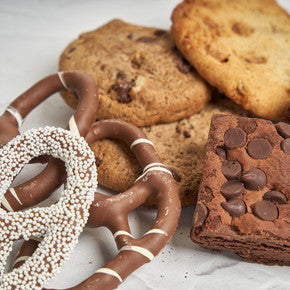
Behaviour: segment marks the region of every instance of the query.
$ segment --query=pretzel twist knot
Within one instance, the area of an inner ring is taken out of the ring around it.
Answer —
[[[8,212],[0,208],[0,270],[1,278],[0,283],[1,289],[39,289],[50,280],[53,275],[57,272],[63,262],[69,255],[77,243],[79,235],[87,221],[89,208],[93,200],[97,185],[96,169],[94,155],[83,138],[76,137],[68,131],[51,127],[36,130],[34,129],[16,137],[0,150],[0,196],[2,197],[15,176],[19,173],[23,166],[30,161],[32,157],[47,154],[51,155],[64,161],[68,174],[66,187],[57,203],[46,208],[37,208],[29,209],[23,212]],[[39,247],[31,257],[20,268],[4,274],[4,267],[14,241],[22,238],[28,240],[31,236],[44,237]]]
[[[100,268],[90,277],[78,285],[69,289],[115,289],[125,278],[142,265],[151,261],[160,251],[166,244],[172,236],[177,226],[180,212],[180,204],[177,187],[171,173],[162,162],[155,150],[151,141],[147,139],[143,131],[132,125],[120,120],[102,120],[93,125],[86,137],[86,141],[91,145],[94,141],[108,138],[121,140],[130,147],[144,171],[132,187],[122,193],[113,196],[109,196],[96,192],[93,204],[91,206],[89,212],[88,227],[97,227],[104,226],[110,229],[117,245],[119,251],[117,256]],[[142,205],[151,194],[157,195],[158,201],[158,210],[156,219],[151,228],[141,238],[135,238],[131,232],[128,221],[129,212]],[[20,267],[25,260],[32,254],[37,247],[38,243],[36,240],[24,243],[15,262],[15,267]]]

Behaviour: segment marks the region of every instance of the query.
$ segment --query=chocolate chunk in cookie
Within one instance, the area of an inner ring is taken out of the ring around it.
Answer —
[[[131,90],[132,86],[131,82],[123,81],[117,81],[117,82],[113,84],[112,89],[116,92],[117,96],[117,98],[118,102],[123,103],[127,103],[131,102],[131,98],[129,94],[130,90]]]

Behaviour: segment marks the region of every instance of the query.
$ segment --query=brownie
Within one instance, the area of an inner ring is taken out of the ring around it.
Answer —
[[[275,124],[267,120],[226,115],[213,115],[207,145],[206,159],[196,207],[193,219],[193,227],[191,233],[192,240],[207,249],[219,251],[224,250],[231,251],[249,261],[266,264],[290,265],[290,205],[289,201],[290,189],[290,125],[282,122]]]

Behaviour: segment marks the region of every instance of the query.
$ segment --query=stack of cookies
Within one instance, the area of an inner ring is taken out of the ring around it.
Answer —
[[[171,170],[178,185],[181,204],[187,206],[195,204],[203,172],[207,140],[212,116],[216,114],[224,114],[268,119],[274,121],[289,121],[290,93],[290,55],[289,51],[290,31],[289,15],[272,0],[263,1],[215,0],[185,0],[173,10],[171,31],[134,25],[118,20],[114,20],[93,31],[82,34],[67,47],[60,57],[59,70],[80,70],[90,75],[99,87],[100,103],[98,119],[118,118],[132,123],[142,129],[155,146],[164,163]],[[142,171],[135,158],[125,146],[112,140],[97,141],[91,146],[96,155],[99,183],[118,192],[122,192],[131,186]],[[72,93],[64,92],[62,96],[70,107],[77,108],[78,101]],[[157,204],[154,196],[147,200],[147,205]],[[288,201],[289,191],[283,193]],[[205,223],[206,212],[201,222]],[[255,259],[264,262],[268,259]]]
[[[179,186],[180,197],[183,206],[191,205],[195,203],[202,171],[205,148],[211,116],[216,113],[245,113],[242,107],[219,95],[210,102],[211,97],[214,90],[195,70],[180,53],[175,44],[169,31],[133,25],[119,20],[113,20],[97,30],[82,34],[65,49],[60,60],[60,70],[79,70],[85,72],[93,77],[99,89],[100,104],[98,114],[98,119],[118,118],[122,119],[140,127],[154,144],[163,161],[172,171]],[[103,140],[95,143],[92,147],[96,155],[99,175],[99,183],[116,191],[122,192],[131,186],[142,171],[140,166],[135,158],[126,147],[109,140]],[[71,93],[63,92],[62,96],[71,107],[76,108],[79,100]],[[156,203],[152,197],[147,202],[148,206]]]

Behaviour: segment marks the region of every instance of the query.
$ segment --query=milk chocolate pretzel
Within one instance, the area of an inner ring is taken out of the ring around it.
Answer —
[[[87,222],[89,209],[93,201],[97,185],[97,172],[94,155],[83,137],[78,137],[66,130],[60,128],[46,127],[28,131],[12,140],[0,150],[0,197],[2,197],[15,176],[19,173],[23,166],[29,162],[32,157],[48,154],[60,159],[65,163],[68,177],[66,187],[57,203],[45,208],[35,208],[17,212],[7,212],[0,207],[0,289],[41,289],[54,275],[68,257],[77,243],[79,235]],[[13,242],[19,239],[28,240],[32,236],[43,239],[35,253],[20,268],[4,274],[5,263],[12,249]]]
[[[97,270],[93,275],[78,285],[69,289],[114,289],[129,275],[135,270],[145,263],[150,262],[160,251],[166,244],[173,234],[177,226],[180,212],[180,204],[177,187],[171,173],[162,163],[151,142],[141,130],[132,125],[120,120],[103,120],[94,124],[85,138],[89,144],[97,140],[108,138],[117,139],[126,143],[132,150],[143,169],[143,174],[139,177],[131,188],[122,193],[112,196],[107,196],[97,192],[95,194],[95,198],[89,212],[88,227],[96,227],[105,226],[111,230],[119,251],[116,257]],[[158,212],[157,217],[151,229],[138,239],[134,238],[130,230],[128,222],[128,213],[145,202],[146,198],[151,194],[156,194],[158,199]],[[38,244],[38,240],[31,240],[24,243],[13,266],[19,267],[32,255]]]
[[[19,134],[19,129],[24,119],[29,113],[32,110],[53,93],[64,90],[72,90],[78,97],[80,101],[74,115],[70,118],[68,128],[77,136],[85,136],[88,132],[90,127],[96,119],[98,104],[98,97],[97,88],[92,78],[86,74],[78,71],[66,71],[51,75],[39,81],[10,104],[4,113],[0,118],[0,145],[1,147],[14,137]],[[9,211],[14,211],[26,208],[30,205],[28,201],[32,191],[35,204],[42,200],[55,189],[63,183],[65,176],[65,170],[63,162],[59,159],[49,158],[46,168],[38,175],[25,183],[13,188],[9,188],[3,197],[1,206]]]

